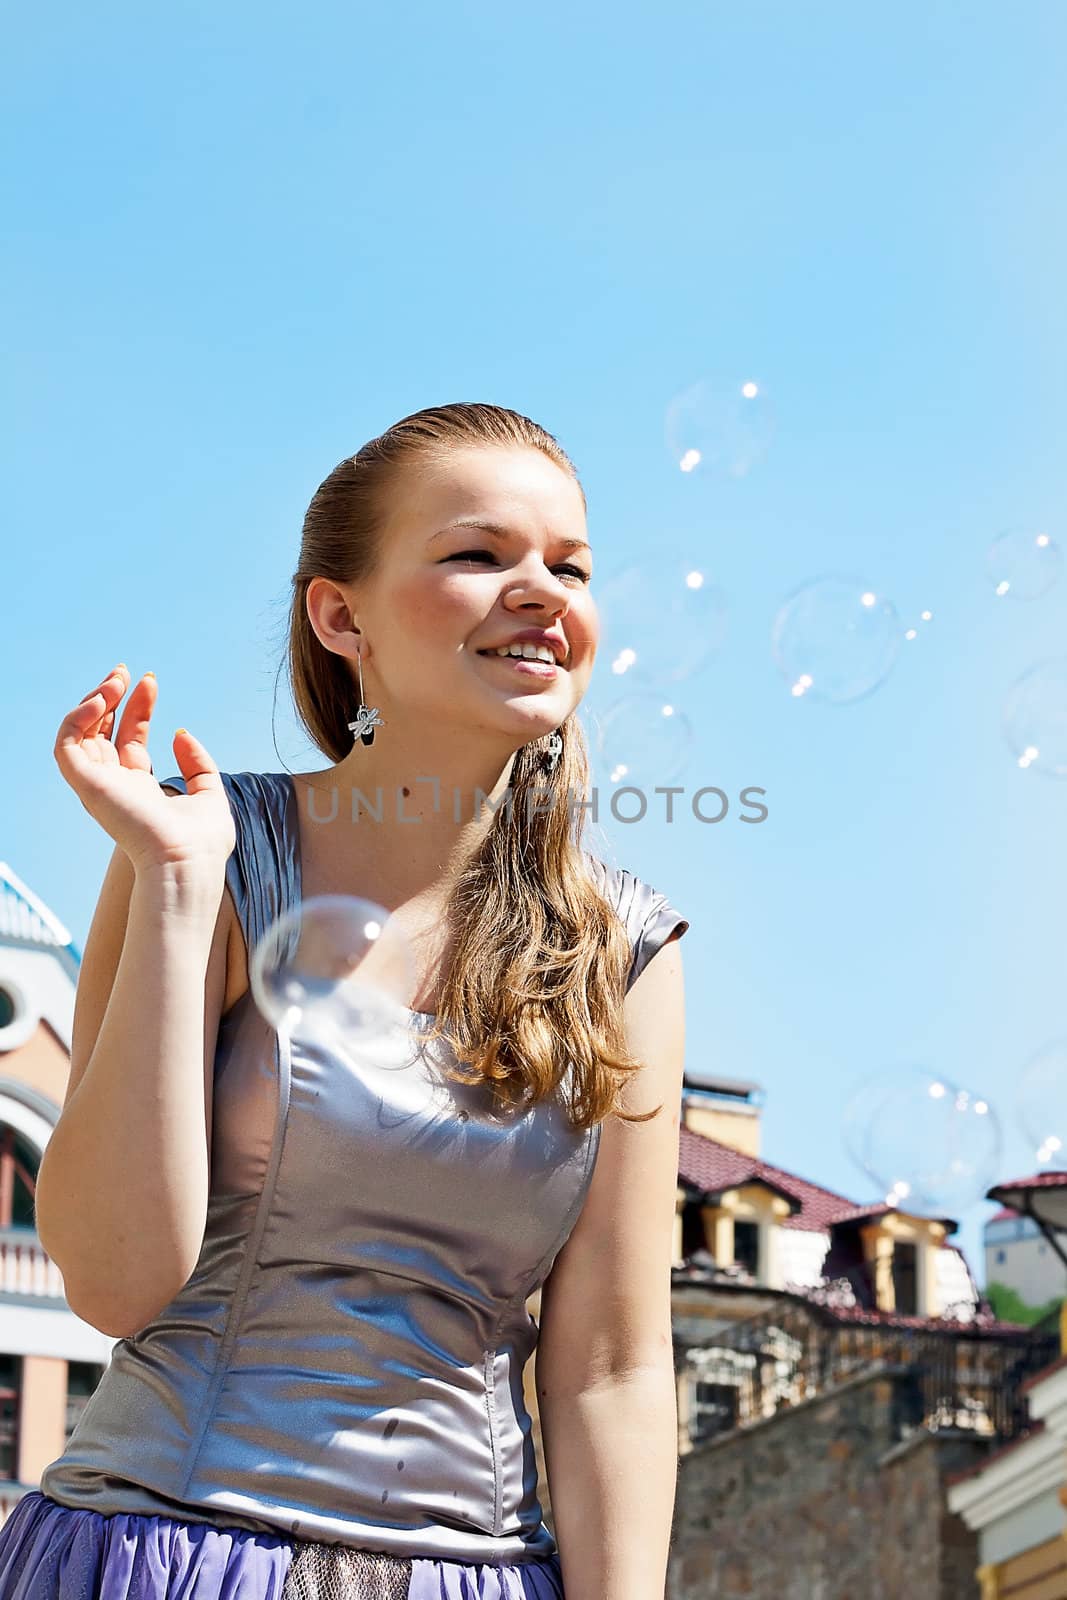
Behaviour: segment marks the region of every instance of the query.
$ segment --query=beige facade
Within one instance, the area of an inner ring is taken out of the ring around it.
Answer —
[[[65,928],[5,863],[0,861],[0,1391],[0,1522],[28,1489],[37,1487],[42,1469],[62,1453],[75,1420],[108,1361],[114,1341],[77,1317],[66,1303],[62,1274],[42,1249],[33,1224],[36,1174],[65,1097],[69,1069],[71,1030],[79,957]]]

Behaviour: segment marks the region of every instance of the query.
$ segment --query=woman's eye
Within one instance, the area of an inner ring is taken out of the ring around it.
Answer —
[[[458,553],[444,559],[449,560],[463,560],[475,558],[485,558],[491,560],[495,559],[491,551],[484,550],[471,550]],[[571,563],[562,563],[559,569],[571,573],[585,583],[590,583],[590,576],[582,569]]]

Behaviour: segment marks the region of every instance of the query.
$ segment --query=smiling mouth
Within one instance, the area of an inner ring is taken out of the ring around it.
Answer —
[[[517,655],[507,654],[501,655],[497,651],[490,649],[476,652],[488,659],[493,659],[513,665],[519,665],[535,668],[547,673],[552,673],[564,667],[564,663],[555,660],[554,658],[550,661],[534,656]]]

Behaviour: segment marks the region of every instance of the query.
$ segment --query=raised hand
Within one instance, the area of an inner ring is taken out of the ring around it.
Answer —
[[[169,795],[153,774],[148,748],[149,727],[158,692],[155,675],[149,671],[133,686],[115,732],[116,711],[131,681],[128,669],[121,663],[61,721],[53,751],[61,773],[87,811],[125,852],[136,870],[183,864],[223,867],[235,845],[235,827],[220,772],[205,747],[186,728],[176,731],[172,744],[177,766],[186,781],[188,794]]]

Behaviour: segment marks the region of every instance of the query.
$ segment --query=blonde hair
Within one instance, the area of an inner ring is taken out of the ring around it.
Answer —
[[[625,1121],[646,1121],[662,1108],[639,1115],[624,1113],[616,1104],[620,1084],[641,1065],[626,1051],[622,1008],[633,951],[622,920],[591,879],[581,842],[585,810],[568,799],[588,793],[589,769],[583,729],[573,713],[561,727],[563,750],[551,775],[542,770],[547,740],[533,740],[515,752],[509,801],[498,808],[479,848],[462,869],[449,895],[445,916],[454,955],[427,1038],[447,1035],[459,1062],[470,1068],[461,1081],[489,1083],[497,1110],[528,1107],[559,1092],[574,1127],[586,1129],[612,1112]],[[351,662],[322,646],[307,615],[306,590],[315,576],[350,585],[368,579],[376,568],[383,511],[398,476],[459,446],[527,447],[541,451],[579,484],[576,468],[551,434],[516,411],[488,404],[458,403],[426,409],[404,418],[336,466],[315,492],[305,516],[289,616],[288,665],[296,713],[316,746],[336,762],[351,751],[354,682]]]

